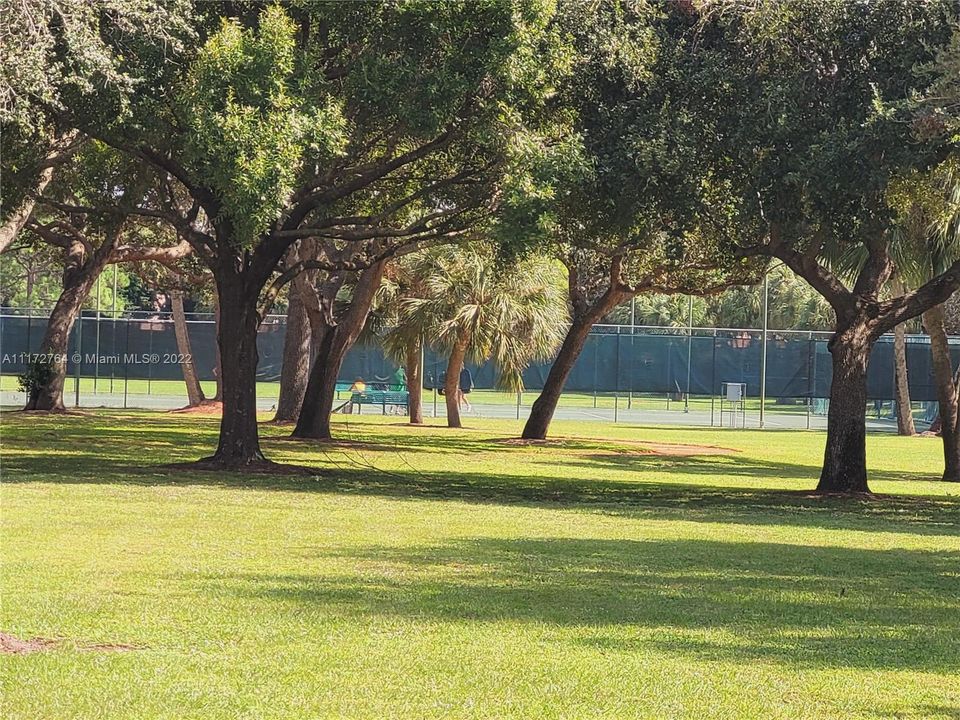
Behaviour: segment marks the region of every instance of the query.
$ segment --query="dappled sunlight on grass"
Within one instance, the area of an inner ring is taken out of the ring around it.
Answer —
[[[38,417],[10,414],[3,416],[3,631],[19,636],[69,639],[60,649],[9,658],[2,691],[22,717],[61,717],[109,695],[121,716],[236,718],[255,706],[263,717],[354,717],[470,715],[469,707],[497,708],[497,717],[695,717],[708,702],[717,717],[946,717],[960,702],[960,492],[936,481],[939,446],[916,438],[870,437],[874,500],[812,497],[823,435],[558,423],[556,442],[540,445],[513,444],[519,425],[510,421],[474,421],[467,431],[405,427],[394,418],[338,418],[335,443],[289,441],[289,428],[262,425],[264,451],[274,460],[316,468],[315,475],[250,475],[165,468],[211,453],[218,437],[215,419],[142,412],[92,412],[84,416]],[[728,454],[658,454],[653,448],[673,443],[727,448]],[[76,651],[84,643],[126,643],[142,649],[110,656]]]

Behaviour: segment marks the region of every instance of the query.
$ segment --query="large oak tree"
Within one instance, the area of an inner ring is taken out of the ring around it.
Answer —
[[[729,198],[720,210],[741,228],[740,254],[777,258],[802,277],[829,302],[837,318],[829,348],[834,361],[825,455],[818,490],[833,493],[868,493],[865,444],[866,372],[871,350],[879,336],[946,299],[960,284],[960,263],[955,261],[913,292],[884,294],[895,268],[891,245],[897,220],[887,201],[890,179],[940,163],[953,149],[953,140],[936,118],[915,107],[936,77],[924,71],[949,41],[957,10],[952,2],[897,2],[851,3],[840,0],[809,0],[784,6],[770,3],[732,4],[709,2],[677,6],[677,23],[686,38],[687,61],[672,96],[676,111],[696,119],[702,133],[699,148],[711,166],[706,179]],[[862,261],[850,279],[837,269],[837,258],[860,253]]]
[[[256,336],[259,322],[279,288],[307,266],[332,271],[347,269],[323,256],[277,273],[277,267],[293,242],[305,238],[326,238],[338,244],[377,242],[378,250],[363,263],[370,268],[411,241],[430,241],[469,224],[469,215],[489,201],[498,177],[536,121],[564,58],[547,3],[495,1],[479,3],[290,3],[286,7],[208,3],[196,4],[198,43],[173,63],[148,44],[128,59],[156,69],[121,116],[108,102],[69,104],[60,119],[146,163],[164,175],[170,199],[182,191],[192,200],[187,208],[162,199],[137,211],[169,222],[211,268],[217,284],[221,312],[219,329],[224,407],[218,448],[209,463],[234,468],[261,463],[255,406]]]

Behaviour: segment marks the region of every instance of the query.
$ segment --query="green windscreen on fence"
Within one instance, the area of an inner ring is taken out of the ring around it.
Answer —
[[[759,394],[763,362],[763,335],[757,330],[663,330],[604,325],[591,334],[566,383],[566,391],[593,393],[623,392],[707,395],[719,393],[723,382],[746,383],[748,396]],[[70,339],[68,373],[86,376],[157,380],[182,378],[173,323],[168,317],[145,318],[84,318],[76,323]],[[772,331],[768,333],[766,361],[766,395],[772,398],[829,397],[831,362],[825,334]],[[29,354],[39,350],[47,319],[3,314],[0,320],[0,374],[11,375],[23,372]],[[389,378],[397,367],[376,344],[355,346],[345,359],[340,378],[347,383],[360,376],[369,381]],[[916,401],[936,401],[936,394],[931,375],[930,349],[925,337],[909,337],[907,349],[911,398]],[[259,364],[258,379],[268,382],[280,379],[285,324],[278,317],[262,324],[258,337]],[[889,400],[894,398],[893,339],[885,336],[876,345],[869,364],[868,391],[871,400]],[[210,319],[188,322],[193,360],[202,380],[215,378],[215,325]],[[432,388],[444,374],[446,358],[429,350],[425,357],[425,385]],[[532,392],[542,388],[551,364],[538,362],[524,372],[524,386]],[[476,388],[494,388],[495,369],[488,363],[471,368]],[[955,360],[960,359],[960,347],[953,346]]]

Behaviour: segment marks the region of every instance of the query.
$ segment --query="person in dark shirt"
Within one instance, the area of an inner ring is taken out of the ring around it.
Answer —
[[[467,411],[473,410],[467,396],[472,390],[474,386],[471,371],[464,365],[461,370],[459,379],[458,398],[459,403],[466,406]]]

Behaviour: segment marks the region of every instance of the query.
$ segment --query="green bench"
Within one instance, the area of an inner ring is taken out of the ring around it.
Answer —
[[[387,406],[397,406],[407,408],[409,403],[409,392],[405,391],[392,391],[368,390],[363,392],[356,392],[352,393],[351,400],[352,404],[357,407],[358,415],[362,412],[362,405],[379,405],[382,409],[382,414],[387,414]]]
[[[352,383],[337,382],[335,386],[335,396],[338,401],[341,397],[341,393],[347,393],[351,391]]]

